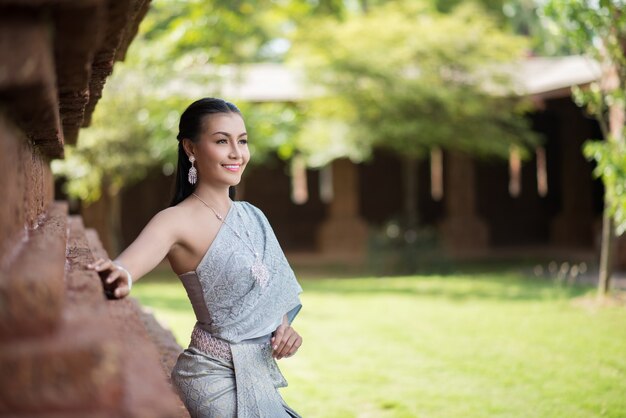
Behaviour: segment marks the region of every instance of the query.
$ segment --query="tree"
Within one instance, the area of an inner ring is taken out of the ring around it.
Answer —
[[[571,48],[566,39],[558,35],[555,30],[555,24],[549,17],[545,16],[544,9],[544,1],[540,0],[507,0],[502,6],[503,13],[506,17],[506,23],[514,33],[525,36],[529,39],[533,53],[547,56],[570,55],[573,53]]]
[[[286,50],[289,46],[286,38],[297,26],[300,21],[319,16],[330,16],[341,18],[346,12],[345,0],[320,0],[316,1],[296,0],[270,1],[256,0],[235,0],[231,1],[207,0],[184,1],[174,0],[155,0],[149,13],[142,24],[142,32],[145,39],[153,48],[159,51],[158,55],[151,54],[159,61],[183,65],[193,62],[220,64],[235,64],[274,61],[281,61]],[[143,61],[147,62],[144,55]]]
[[[593,84],[587,89],[574,89],[574,97],[579,106],[584,106],[599,122],[605,141],[587,141],[584,147],[584,154],[588,158],[596,161],[597,167],[594,174],[602,179],[605,187],[602,242],[598,291],[598,297],[604,297],[610,288],[610,283],[614,261],[614,232],[623,233],[626,229],[626,139],[623,127],[625,122],[626,52],[626,0],[601,0],[594,2],[582,0],[550,0],[546,6],[546,13],[558,23],[559,33],[569,42],[573,49],[596,59],[602,63],[604,73],[601,81]]]
[[[304,61],[314,84],[324,85],[326,93],[316,119],[346,123],[351,129],[333,140],[349,141],[358,150],[370,149],[375,146],[390,148],[403,158],[407,183],[415,176],[417,160],[436,147],[477,155],[507,157],[512,146],[523,149],[537,141],[523,115],[523,102],[508,95],[507,77],[501,65],[521,58],[525,44],[523,39],[505,33],[498,27],[497,22],[481,9],[474,6],[461,6],[448,13],[440,13],[433,7],[418,6],[411,2],[393,2],[374,8],[365,13],[340,22],[334,19],[316,20],[315,27],[304,25],[294,41],[294,61]],[[405,205],[408,209],[407,217],[412,224],[416,221],[415,206]],[[408,201],[415,201],[415,191],[405,196]]]

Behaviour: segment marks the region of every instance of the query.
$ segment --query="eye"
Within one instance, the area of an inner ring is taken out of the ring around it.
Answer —
[[[239,142],[243,144],[248,144],[248,139],[240,139],[240,140]]]
[[[219,144],[222,143],[227,143],[228,141],[229,140],[225,139],[221,138],[223,139],[219,139],[215,142]]]

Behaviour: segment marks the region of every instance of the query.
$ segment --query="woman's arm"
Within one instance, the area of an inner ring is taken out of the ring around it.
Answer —
[[[117,299],[129,295],[129,277],[127,273],[131,274],[133,282],[137,280],[150,271],[160,263],[178,239],[176,216],[176,208],[168,208],[156,214],[144,228],[138,237],[113,261],[109,259],[100,259],[86,266],[96,271],[100,274],[106,287],[110,288]]]

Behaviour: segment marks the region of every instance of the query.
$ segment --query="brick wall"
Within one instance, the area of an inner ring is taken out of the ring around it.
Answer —
[[[105,299],[99,277],[83,266],[98,256],[106,256],[96,233],[85,229],[81,217],[68,216],[67,202],[55,201],[50,161],[63,156],[64,144],[76,142],[80,128],[87,125],[115,62],[123,58],[149,5],[149,0],[0,0],[0,190],[2,197],[0,208],[0,417],[173,417],[188,416],[168,382],[169,371],[180,349],[169,332],[163,329],[132,298],[112,301]]]

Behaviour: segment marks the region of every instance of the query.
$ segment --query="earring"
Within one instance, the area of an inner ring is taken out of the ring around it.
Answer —
[[[189,160],[192,166],[189,170],[188,175],[188,182],[193,185],[197,182],[197,170],[194,165],[195,159],[193,155],[189,157]]]

